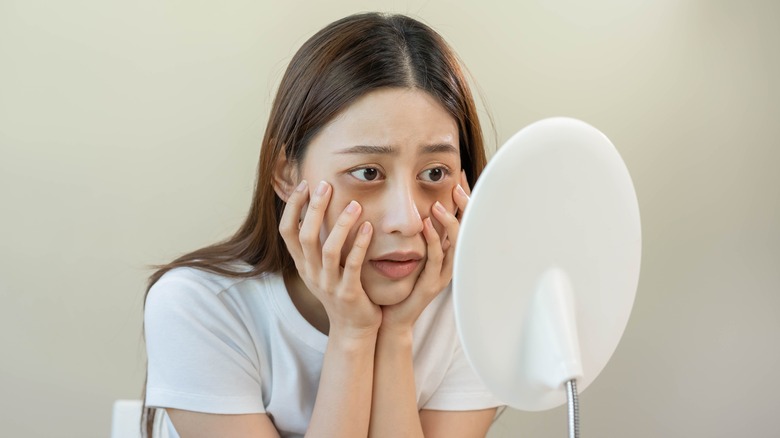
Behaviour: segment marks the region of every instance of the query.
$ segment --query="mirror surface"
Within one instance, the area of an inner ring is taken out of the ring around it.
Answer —
[[[543,348],[530,355],[529,318],[532,299],[545,273],[556,267],[566,273],[571,286],[574,319],[571,323],[579,341],[582,375],[576,382],[580,393],[599,375],[613,353],[627,324],[637,288],[641,251],[641,230],[637,198],[626,166],[608,138],[592,126],[572,118],[550,118],[531,124],[510,138],[491,160],[476,185],[462,221],[455,261],[453,284],[456,319],[466,355],[479,375],[496,396],[513,408],[535,411],[553,408],[566,402],[565,387],[552,388],[533,370],[539,353],[552,356],[546,361],[561,359],[547,338],[536,341]]]

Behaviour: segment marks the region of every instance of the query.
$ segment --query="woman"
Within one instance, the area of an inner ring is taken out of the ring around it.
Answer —
[[[467,206],[468,192],[486,163],[481,132],[472,96],[453,52],[432,29],[408,17],[361,13],[334,22],[310,38],[294,56],[279,86],[263,141],[255,196],[245,223],[230,240],[190,253],[161,268],[152,276],[145,306],[145,328],[148,356],[146,406],[164,408],[173,426],[169,433],[183,437],[368,436],[484,436],[499,404],[473,375],[456,337],[449,287],[460,214]]]

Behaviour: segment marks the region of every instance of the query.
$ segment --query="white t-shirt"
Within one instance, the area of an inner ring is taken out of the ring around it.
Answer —
[[[167,407],[200,412],[222,414],[267,413],[282,437],[302,436],[306,431],[312,412],[328,337],[309,324],[295,308],[280,274],[268,273],[252,278],[230,278],[191,268],[176,268],[165,274],[150,290],[145,304],[145,332],[148,358],[147,403],[150,407]],[[440,410],[478,410],[502,405],[484,386],[472,370],[461,349],[455,326],[451,294],[449,286],[424,310],[414,327],[413,360],[418,408]],[[178,436],[169,424],[170,436]]]

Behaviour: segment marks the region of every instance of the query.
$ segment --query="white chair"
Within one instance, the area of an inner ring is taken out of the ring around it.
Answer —
[[[141,438],[141,433],[140,424],[143,404],[141,400],[115,400],[113,407],[111,433],[110,438]],[[153,424],[152,438],[169,438],[167,429],[163,420],[165,416],[164,411],[157,410],[155,416]]]

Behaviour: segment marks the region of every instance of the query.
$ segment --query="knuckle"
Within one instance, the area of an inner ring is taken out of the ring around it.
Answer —
[[[370,241],[366,238],[359,238],[354,240],[353,246],[361,250],[366,250],[369,245]]]
[[[443,255],[442,253],[437,251],[431,254],[429,254],[428,258],[434,263],[438,264],[442,264],[441,263],[443,259]]]
[[[359,269],[362,265],[362,257],[359,257],[354,255],[349,257],[348,257],[346,261],[345,262],[345,269],[355,270]]]
[[[319,243],[319,236],[318,236],[314,234],[303,234],[303,232],[300,236],[300,241],[302,245],[309,246],[313,246]]]
[[[278,228],[278,229],[280,233],[283,237],[288,237],[291,233],[291,229],[290,225],[284,222],[281,222]]]
[[[294,234],[289,231],[291,230],[283,229],[285,230],[280,230],[280,234],[285,244],[290,245],[294,240]]]
[[[323,259],[331,261],[339,259],[340,253],[339,249],[332,245],[328,245],[326,244],[323,248],[322,253]]]
[[[319,292],[319,295],[325,297],[329,297],[333,295],[333,289],[330,285],[330,283],[325,277],[321,277],[319,280],[314,283],[316,288]]]
[[[303,280],[307,287],[311,286],[310,276],[308,267],[308,263],[304,260],[296,260],[295,262],[296,268],[300,276]]]
[[[337,296],[337,299],[340,304],[348,308],[353,307],[357,304],[358,299],[356,294],[345,291],[341,291]]]
[[[342,214],[343,215],[340,215],[336,222],[335,227],[342,228],[347,228],[352,224],[353,220],[350,216]]]
[[[320,211],[325,203],[325,199],[321,196],[317,196],[310,200],[308,208],[315,211]]]

